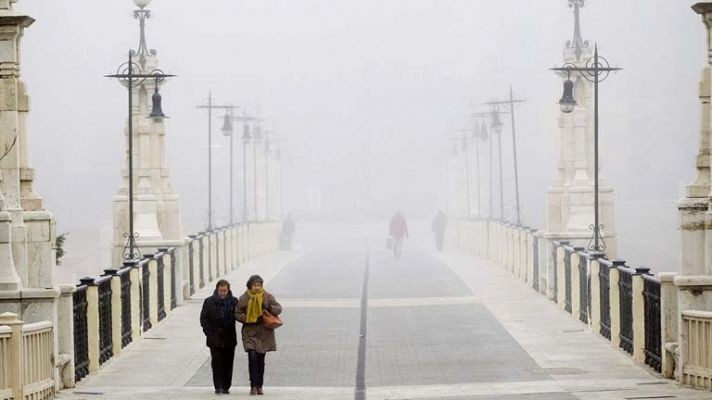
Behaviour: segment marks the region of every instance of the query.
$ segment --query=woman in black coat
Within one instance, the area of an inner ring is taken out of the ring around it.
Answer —
[[[232,295],[229,282],[225,280],[219,280],[213,295],[205,299],[200,316],[200,323],[206,338],[206,345],[210,348],[213,379],[216,394],[228,394],[232,381],[233,367],[235,348],[237,343],[234,314],[234,310],[238,300]]]

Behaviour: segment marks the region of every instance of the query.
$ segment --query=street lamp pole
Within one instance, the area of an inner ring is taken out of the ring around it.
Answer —
[[[262,141],[262,136],[261,127],[258,122],[255,127],[255,133],[252,141],[253,163],[253,174],[254,180],[253,184],[254,192],[253,190],[254,209],[255,221],[259,220],[258,205],[258,169],[257,152],[257,148],[258,144]]]
[[[140,86],[148,79],[153,79],[155,83],[154,93],[152,97],[152,110],[149,117],[156,119],[166,118],[162,110],[162,98],[159,92],[159,83],[168,78],[177,76],[170,74],[166,74],[157,69],[148,74],[141,73],[141,67],[133,62],[134,51],[129,49],[128,62],[121,65],[118,69],[116,74],[106,75],[105,77],[118,79],[127,89],[128,93],[128,152],[127,156],[128,160],[128,201],[129,205],[128,218],[129,230],[123,235],[127,240],[124,256],[125,260],[135,260],[140,259],[140,255],[136,247],[136,242],[137,234],[134,229],[133,162],[133,89]],[[143,30],[142,30],[142,42],[145,48]],[[143,57],[143,52],[138,55]]]
[[[516,222],[519,226],[521,223],[521,214],[519,190],[518,167],[518,159],[516,135],[515,112],[515,108],[516,104],[525,102],[523,100],[514,98],[513,89],[510,85],[509,98],[504,101],[494,101],[486,103],[492,108],[493,112],[504,113],[509,113],[511,118],[513,153],[513,161],[515,184],[515,204],[516,208],[515,213]],[[504,107],[504,111],[500,111],[500,107]]]
[[[226,110],[231,110],[238,107],[227,105],[219,105],[215,104],[211,92],[209,92],[208,101],[207,105],[195,106],[199,109],[204,109],[208,111],[208,220],[207,229],[211,230],[213,227],[212,186],[212,130],[213,110],[223,109]]]
[[[564,89],[562,97],[559,102],[562,112],[567,114],[572,112],[577,104],[574,95],[574,84],[571,80],[571,74],[575,72],[588,81],[593,83],[594,89],[594,224],[588,227],[593,230],[593,235],[587,249],[593,252],[605,252],[605,244],[601,237],[601,230],[605,227],[600,224],[599,205],[599,93],[598,84],[605,80],[611,72],[619,71],[622,68],[612,67],[604,57],[599,56],[598,49],[596,44],[593,57],[587,61],[584,67],[579,67],[573,64],[569,63],[557,68],[552,68],[551,70],[567,76],[567,80],[564,83]]]
[[[462,142],[461,146],[464,157],[466,180],[466,202],[467,218],[472,218],[471,207],[471,175],[469,155],[469,145],[468,143],[469,139],[467,135],[471,131],[465,130],[460,130],[462,136],[461,138]]]

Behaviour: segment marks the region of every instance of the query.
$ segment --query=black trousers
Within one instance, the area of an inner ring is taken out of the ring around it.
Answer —
[[[265,359],[265,353],[259,353],[254,350],[248,350],[249,374],[250,382],[252,387],[262,387],[264,381]]]
[[[436,247],[438,251],[442,251],[444,246],[444,231],[443,233],[437,232],[436,234],[435,232],[436,246]]]
[[[210,347],[211,355],[211,365],[212,369],[214,386],[216,390],[222,389],[229,390],[231,386],[232,381],[235,347],[233,346],[226,347]]]

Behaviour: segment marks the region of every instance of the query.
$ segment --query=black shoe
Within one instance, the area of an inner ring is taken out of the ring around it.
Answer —
[[[222,393],[225,394],[230,394],[229,389],[222,389]]]
[[[223,394],[222,389],[215,389],[215,392],[213,392],[217,395],[218,394],[222,394],[222,392]]]

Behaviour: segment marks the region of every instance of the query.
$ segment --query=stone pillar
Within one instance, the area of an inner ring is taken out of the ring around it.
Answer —
[[[11,398],[18,399],[22,399],[22,382],[22,371],[24,370],[23,361],[22,331],[23,321],[18,320],[18,314],[8,313],[2,313],[0,316],[0,325],[5,325],[10,327],[11,331],[11,339],[9,344],[8,353],[9,368],[7,370],[7,376],[9,387],[12,392]]]
[[[710,97],[712,93],[712,23],[712,0],[696,3],[692,8],[701,17],[706,30],[707,44],[707,63],[702,67],[699,89],[701,113],[699,144],[696,159],[696,175],[693,181],[686,187],[685,196],[678,204],[680,229],[681,251],[678,275],[672,279],[677,289],[677,327],[676,332],[678,344],[681,349],[686,349],[686,338],[681,325],[682,321],[680,313],[685,310],[712,311],[712,209],[710,205],[712,198],[710,183],[710,158],[711,112]],[[682,353],[674,374],[679,375],[681,370],[685,368],[684,354]],[[670,344],[669,348],[678,347]],[[666,371],[667,376],[671,372]]]
[[[559,157],[556,177],[547,190],[547,204],[546,231],[542,234],[550,242],[557,240],[566,240],[575,246],[587,246],[593,234],[590,227],[594,222],[594,122],[593,84],[575,73],[570,78],[574,83],[574,90],[577,106],[571,114],[560,113],[558,121],[559,129]],[[603,226],[600,237],[604,240],[607,258],[612,259],[616,257],[616,241],[614,211],[614,190],[601,178],[599,182],[599,204],[600,222]],[[593,56],[593,47],[581,37],[579,14],[582,0],[572,3],[575,17],[574,39],[566,43],[563,54],[563,63],[585,68],[588,60]],[[553,257],[548,257],[547,268],[553,268],[554,261]],[[568,75],[561,73],[562,82],[569,79]]]
[[[15,0],[2,0],[0,4],[0,148],[6,149],[0,155],[0,312],[9,311],[16,313],[24,322],[31,323],[44,319],[56,322],[56,301],[58,290],[50,289],[47,295],[39,292],[53,287],[52,271],[56,263],[53,247],[55,239],[55,225],[51,214],[43,208],[42,200],[33,190],[34,173],[30,166],[28,156],[28,133],[26,119],[30,103],[25,84],[20,78],[20,44],[25,29],[35,22],[32,18],[14,10]],[[22,293],[28,290],[32,293]]]
[[[130,91],[133,98],[133,141],[134,213],[134,231],[139,236],[136,240],[138,247],[146,252],[155,252],[158,247],[175,246],[177,241],[183,241],[181,222],[180,198],[171,185],[165,154],[165,121],[163,117],[148,118],[152,105],[151,99],[156,88],[164,85],[166,81],[158,82],[148,78]],[[128,152],[127,150],[122,175],[122,182],[113,204],[113,243],[112,258],[114,265],[119,265],[123,260],[129,227],[128,200],[129,173],[128,168]],[[141,42],[134,57],[138,70],[133,73],[148,73],[160,69],[156,50],[148,50],[145,41],[144,27],[141,23]],[[150,11],[143,9],[136,14],[138,19],[140,15],[150,15]],[[124,133],[128,144],[128,122]]]

